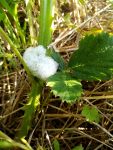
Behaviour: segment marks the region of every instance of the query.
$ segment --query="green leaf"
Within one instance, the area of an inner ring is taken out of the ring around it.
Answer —
[[[72,150],[84,150],[84,149],[81,144],[80,145],[73,148]]]
[[[14,147],[12,146],[14,145],[9,142],[4,140],[0,140],[0,149],[4,150],[2,149],[8,149]]]
[[[90,122],[93,122],[96,121],[94,122],[99,123],[100,119],[100,116],[97,109],[95,107],[91,107],[86,105],[87,106],[84,106],[82,111],[82,115],[86,117],[86,120]]]
[[[81,83],[77,80],[74,79],[69,73],[63,72],[59,72],[49,78],[47,84],[49,86],[52,88],[52,91],[56,96],[60,96],[61,97],[63,101],[65,101],[69,103],[71,103],[78,99],[81,95],[82,91],[82,87]]]
[[[113,36],[111,36],[107,33],[101,33],[97,35],[90,35],[81,40],[79,45],[79,49],[73,53],[70,59],[68,66],[74,71],[74,75],[78,78],[84,80],[90,80],[88,81],[95,80],[106,80],[112,78],[113,74]]]
[[[53,142],[54,150],[60,150],[60,145],[58,140],[56,138]]]
[[[1,0],[3,1],[0,1],[1,5],[6,9],[7,9],[10,14],[13,15],[13,12],[10,6],[9,7],[9,3],[5,0]]]
[[[59,53],[54,51],[55,50],[51,50],[50,55],[57,63],[58,61],[59,66],[59,70],[64,70],[65,68],[65,64],[64,60]]]

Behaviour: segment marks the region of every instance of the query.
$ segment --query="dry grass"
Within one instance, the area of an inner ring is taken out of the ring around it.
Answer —
[[[82,144],[85,150],[106,150],[113,149],[113,97],[113,80],[103,82],[87,82],[83,81],[84,94],[79,101],[72,105],[65,103],[61,102],[61,100],[50,93],[48,87],[44,88],[41,99],[41,103],[40,108],[37,108],[37,111],[32,121],[32,126],[26,139],[35,150],[39,145],[40,145],[47,150],[53,150],[52,142],[56,139],[60,142],[61,150],[70,150],[77,145]],[[89,0],[85,6],[79,4],[77,0],[67,0],[66,4],[58,0],[56,5],[60,6],[56,11],[55,28],[53,42],[49,45],[54,47],[57,52],[58,50],[67,62],[70,56],[70,55],[78,46],[80,40],[86,33],[97,32],[101,30],[108,31],[112,33],[113,19],[113,10],[111,6],[105,0],[101,1],[95,0]],[[8,68],[3,70],[4,72],[0,77],[0,129],[12,138],[16,138],[16,135],[18,131],[22,120],[23,114],[23,107],[26,102],[30,88],[30,84],[24,71],[20,66],[19,68],[8,73],[9,72]],[[97,107],[101,115],[101,120],[100,124],[92,123],[87,122],[81,114],[82,106],[87,103]],[[66,21],[66,15],[70,17]]]

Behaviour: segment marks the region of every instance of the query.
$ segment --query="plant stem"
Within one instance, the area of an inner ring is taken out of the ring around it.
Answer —
[[[39,25],[40,23],[39,36],[39,40],[38,38],[39,45],[42,45],[46,47],[50,44],[52,36],[52,26],[53,12],[54,4],[54,0],[40,0],[40,20]]]
[[[32,80],[32,86],[31,91],[28,102],[26,106],[26,108],[22,124],[20,131],[18,135],[21,140],[23,140],[26,136],[31,125],[31,121],[37,107],[40,103],[40,99],[41,93],[43,86],[43,82],[39,80],[38,84],[36,80]],[[40,45],[42,45],[46,47],[50,44],[51,38],[51,29],[52,21],[52,17],[53,1],[55,0],[41,0],[40,3],[41,4],[40,9],[40,26],[39,37],[38,41]],[[26,5],[28,5],[27,7],[28,15],[30,15],[29,18],[30,32],[31,35],[34,36],[34,34],[32,20],[31,15],[32,17],[31,10],[28,10],[29,7],[29,9],[31,8],[31,4],[32,0]],[[40,81],[41,83],[41,84],[39,83]]]
[[[38,82],[34,80],[32,83],[31,93],[30,94],[28,102],[26,106],[26,108],[22,124],[20,131],[18,134],[19,138],[22,140],[24,139],[27,134],[29,129],[31,125],[31,121],[37,107],[40,103],[40,97],[43,86],[38,83],[36,83]]]
[[[30,146],[28,147],[20,143],[16,142],[9,137],[1,131],[0,132],[0,138],[5,140],[10,143],[12,143],[10,144],[14,147],[18,147],[24,150],[32,150],[32,148]]]

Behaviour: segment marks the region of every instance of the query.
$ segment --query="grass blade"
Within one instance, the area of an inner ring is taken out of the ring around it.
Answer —
[[[40,0],[40,23],[39,21],[40,25],[39,34],[39,38],[38,40],[39,44],[44,46],[46,47],[50,44],[51,40],[52,30],[52,21],[53,15],[52,17],[53,12],[54,0]]]

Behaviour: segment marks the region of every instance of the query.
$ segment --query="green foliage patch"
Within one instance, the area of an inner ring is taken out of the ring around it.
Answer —
[[[82,80],[91,81],[102,80],[100,81],[111,79],[113,75],[113,36],[111,36],[107,33],[102,32],[102,33],[95,35],[92,34],[87,36],[81,40],[79,46],[78,50],[73,53],[69,61],[68,66],[69,67],[65,68],[64,67],[65,71],[60,72],[55,75],[54,75],[48,79],[48,81],[47,85],[51,87],[54,94],[61,97],[62,100],[67,102],[70,103],[75,101],[81,96],[82,92],[82,86],[80,82]]]
[[[53,92],[56,96],[60,96],[62,99],[62,101],[67,101],[69,103],[75,102],[75,100],[81,96],[82,91],[82,87],[81,83],[77,80],[74,79],[69,73],[63,72],[59,72],[49,78],[48,81],[47,85],[51,87]]]
[[[102,34],[95,35],[91,35],[87,36],[80,41],[79,48],[76,52],[73,53],[71,57],[68,65],[74,72],[75,77],[84,80],[92,81],[97,80],[105,80],[110,79],[113,75],[113,36],[111,36],[107,33],[100,33]]]
[[[73,150],[84,150],[84,149],[81,144],[77,146],[72,149]]]
[[[88,106],[87,104],[86,106],[84,106],[82,111],[82,115],[86,117],[86,120],[90,122],[94,122],[95,121],[97,123],[99,123],[100,119],[100,116],[98,112],[97,108]]]
[[[12,144],[9,142],[4,140],[0,140],[0,149],[4,150],[5,148],[5,150],[8,149],[12,149],[13,148],[13,144]]]
[[[47,82],[47,85],[51,87],[52,91],[56,96],[60,96],[61,100],[70,103],[72,103],[79,99],[82,93],[82,86],[80,81],[83,80],[90,81],[94,81],[98,80],[102,81],[110,79],[113,77],[113,36],[112,36],[107,33],[102,32],[102,33],[95,35],[92,34],[85,37],[81,40],[79,46],[78,50],[73,53],[66,68],[65,66],[64,71],[62,70],[49,78]],[[94,121],[98,123],[100,119],[100,116],[97,109],[94,107],[85,106],[82,111],[82,115],[86,117],[86,119],[90,122],[94,122]]]
[[[53,142],[54,150],[60,150],[60,144],[58,140],[56,138]]]

